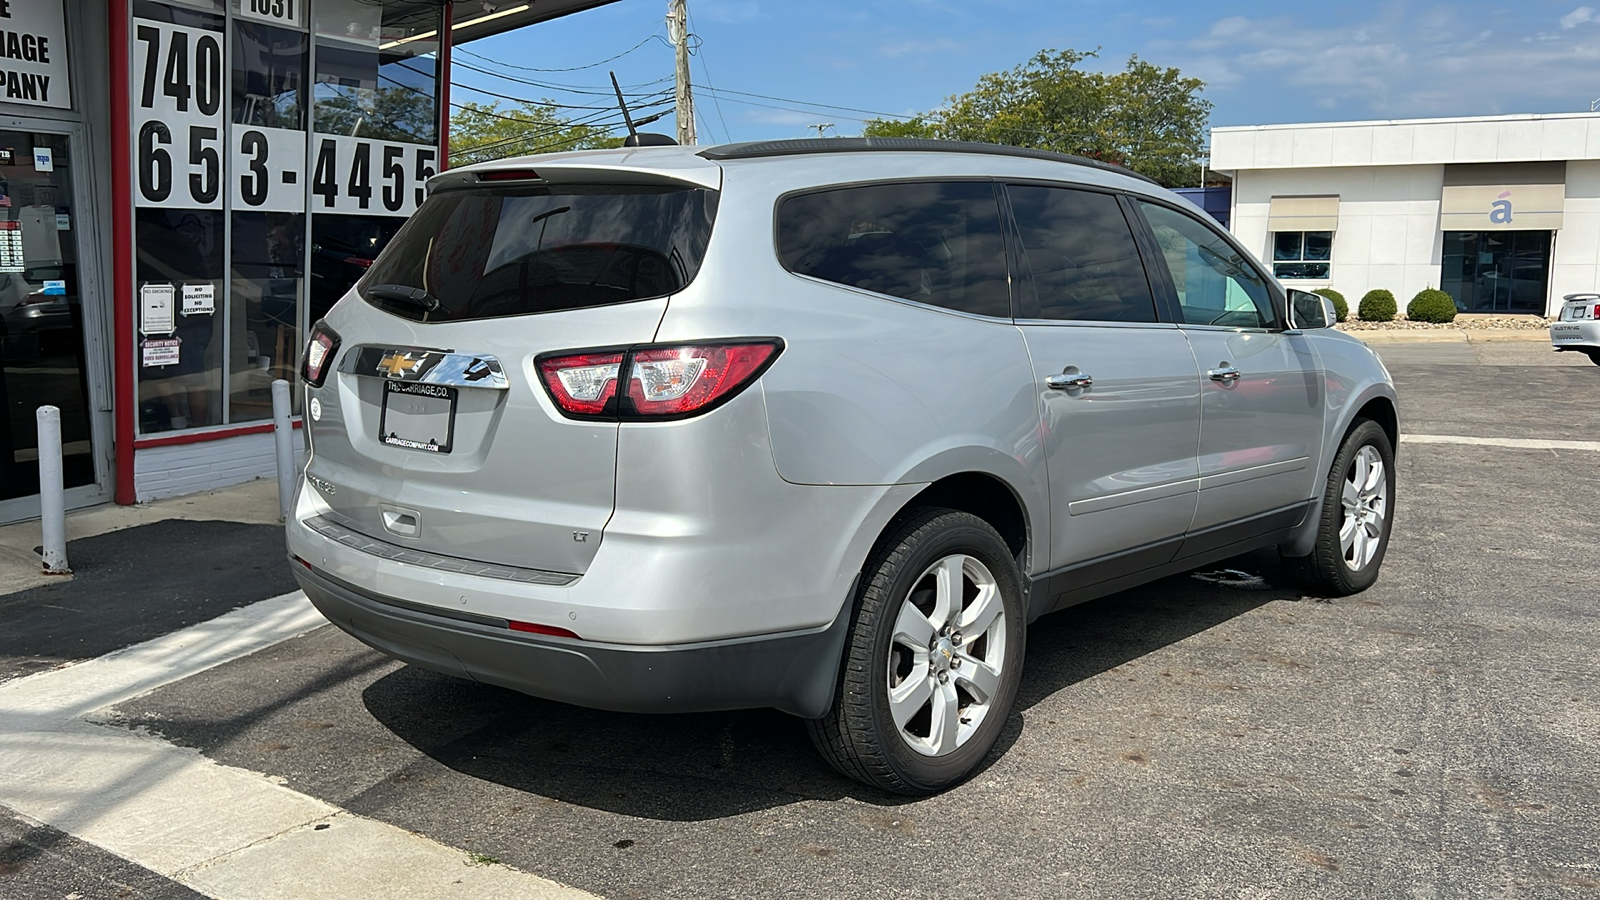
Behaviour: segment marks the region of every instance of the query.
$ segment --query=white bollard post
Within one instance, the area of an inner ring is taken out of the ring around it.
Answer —
[[[276,379],[271,384],[276,462],[280,508],[280,520],[286,521],[289,516],[297,474],[292,440],[291,405],[290,385],[286,380]]]
[[[60,411],[56,406],[46,405],[38,408],[36,413],[38,437],[37,442],[41,514],[43,570],[46,574],[70,574],[66,552],[64,521],[64,492]]]

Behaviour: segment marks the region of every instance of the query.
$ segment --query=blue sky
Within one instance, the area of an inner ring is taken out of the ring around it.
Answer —
[[[1013,67],[1041,49],[1101,49],[1097,68],[1121,70],[1130,54],[1205,80],[1215,125],[1584,111],[1600,96],[1600,2],[1451,3],[1361,2],[1336,3],[1046,2],[1035,0],[856,2],[757,3],[752,0],[687,0],[700,49],[692,63],[693,82],[782,100],[697,90],[700,143],[816,135],[813,124],[834,123],[828,134],[858,134],[865,113],[807,103],[902,115],[935,108],[949,95],[969,90],[984,73]],[[457,65],[455,81],[518,97],[547,98],[576,106],[605,103],[605,96],[564,90],[608,88],[607,69],[638,95],[671,88],[672,54],[665,42],[665,0],[622,0],[607,6],[461,46],[455,61],[546,85],[511,82]],[[563,72],[527,71],[586,66],[639,45],[644,45],[605,65]],[[457,86],[453,99],[488,99]],[[459,0],[456,16],[466,16],[474,0]],[[670,116],[649,129],[672,132]]]

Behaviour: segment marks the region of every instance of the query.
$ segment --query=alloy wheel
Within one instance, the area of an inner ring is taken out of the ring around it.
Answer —
[[[999,586],[992,572],[976,557],[954,553],[935,562],[917,578],[898,611],[888,657],[888,695],[890,714],[905,743],[919,754],[936,757],[949,754],[967,742],[980,727],[1000,689],[1006,646],[1005,610]]]
[[[1369,444],[1361,447],[1352,462],[1343,484],[1341,498],[1342,512],[1339,536],[1342,557],[1351,571],[1361,571],[1373,560],[1382,542],[1388,509],[1388,481],[1384,461],[1376,448]]]

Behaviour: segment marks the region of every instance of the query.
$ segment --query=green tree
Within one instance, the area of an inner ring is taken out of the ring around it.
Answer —
[[[862,135],[869,137],[904,138],[938,138],[935,127],[925,116],[920,115],[904,120],[873,119],[867,122]]]
[[[906,121],[870,120],[863,132],[870,136],[915,136],[977,141],[1070,153],[1125,166],[1168,186],[1198,185],[1205,144],[1205,127],[1212,104],[1200,96],[1204,82],[1131,56],[1124,71],[1112,73],[1087,71],[1079,65],[1098,56],[1097,51],[1044,50],[1014,69],[984,75],[971,91],[948,98],[944,107]]]
[[[450,150],[453,161],[466,163],[534,153],[618,147],[623,143],[606,129],[572,122],[556,113],[550,106],[529,101],[503,110],[497,103],[464,103],[451,117]]]
[[[341,134],[390,141],[431,142],[436,131],[433,98],[407,87],[387,87],[371,89],[319,85],[315,104],[316,130],[325,133]]]

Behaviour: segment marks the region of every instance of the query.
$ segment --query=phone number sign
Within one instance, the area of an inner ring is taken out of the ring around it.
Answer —
[[[425,197],[425,182],[437,172],[438,150],[434,146],[233,123],[228,96],[229,69],[224,54],[227,41],[221,32],[137,18],[133,19],[133,104],[135,203],[140,207],[276,212],[300,212],[311,211],[336,214],[410,216]],[[286,20],[302,16],[300,4],[270,0],[244,0],[262,15],[281,11]]]
[[[223,205],[223,161],[226,112],[224,80],[224,37],[221,33],[134,18],[133,124],[136,177],[136,205],[148,207],[219,208]]]

